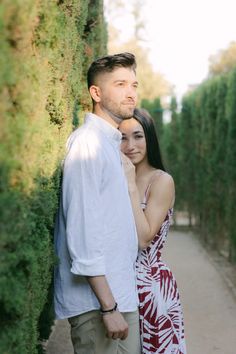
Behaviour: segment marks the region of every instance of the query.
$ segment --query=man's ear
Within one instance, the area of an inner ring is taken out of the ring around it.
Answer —
[[[96,103],[99,103],[101,100],[101,91],[99,87],[94,85],[92,85],[91,87],[90,85],[89,91],[92,98]]]

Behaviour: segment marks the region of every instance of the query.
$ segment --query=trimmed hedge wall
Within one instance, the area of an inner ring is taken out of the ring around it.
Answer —
[[[48,333],[42,325],[51,326],[50,311],[42,312],[47,301],[52,275],[52,266],[55,261],[52,242],[52,233],[55,211],[57,207],[60,175],[60,162],[64,152],[65,141],[72,128],[79,124],[80,113],[90,107],[90,99],[87,93],[85,75],[89,63],[95,58],[106,53],[106,27],[103,16],[103,0],[60,0],[56,1],[2,0],[0,6],[0,40],[1,44],[0,61],[0,128],[0,188],[1,192],[0,205],[1,224],[0,235],[0,303],[1,322],[0,337],[0,353],[5,354],[34,354],[41,350],[39,345],[39,328],[45,337]]]
[[[187,210],[190,216],[194,216],[200,228],[203,240],[213,248],[218,250],[228,256],[230,260],[236,262],[236,208],[235,204],[236,196],[236,92],[236,68],[229,73],[207,80],[195,90],[184,97],[180,114],[165,129],[175,135],[175,141],[170,143],[176,145],[177,156],[173,168],[172,173],[176,181],[177,199],[181,210]],[[168,160],[168,150],[166,154]]]

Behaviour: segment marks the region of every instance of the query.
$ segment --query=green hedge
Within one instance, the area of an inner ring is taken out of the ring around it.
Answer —
[[[0,353],[5,354],[33,354],[38,352],[39,330],[46,336],[51,323],[50,311],[45,311],[52,275],[52,267],[55,261],[52,242],[52,234],[55,211],[57,207],[60,175],[60,162],[63,155],[66,138],[73,127],[78,126],[82,111],[90,106],[90,100],[86,88],[85,75],[89,63],[96,57],[106,53],[106,27],[103,16],[103,0],[71,0],[60,1],[2,0],[0,6],[0,41],[1,45],[0,60],[0,117],[0,136],[1,140],[0,153],[0,187],[1,191],[0,206],[1,223],[0,238],[0,311],[1,315],[0,342]]]
[[[177,199],[180,199],[180,207],[188,211],[190,216],[194,216],[200,228],[202,237],[211,247],[225,253],[232,261],[236,261],[236,209],[235,205],[236,195],[236,101],[236,68],[229,73],[207,80],[192,92],[185,96],[182,102],[182,109],[177,118],[177,125],[169,124],[168,129],[175,129],[175,143],[178,153],[173,176],[177,176],[176,181]]]

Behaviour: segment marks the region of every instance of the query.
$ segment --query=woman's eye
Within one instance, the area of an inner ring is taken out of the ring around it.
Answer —
[[[123,141],[128,139],[124,136],[122,136],[121,140]]]

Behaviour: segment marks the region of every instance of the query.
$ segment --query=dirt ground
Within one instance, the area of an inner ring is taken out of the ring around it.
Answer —
[[[188,354],[236,354],[236,269],[231,266],[222,258],[206,251],[193,233],[184,231],[175,231],[171,230],[162,257],[170,267],[175,275],[180,293],[184,314],[187,349]],[[73,349],[70,340],[69,328],[66,320],[57,321],[46,347],[46,354],[73,354]]]
[[[163,257],[167,262],[175,274],[180,292],[184,312],[186,339],[188,354],[236,354],[236,269],[229,266],[229,264],[221,258],[206,251],[192,233],[174,232],[172,231],[166,245]]]

